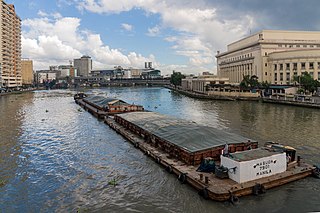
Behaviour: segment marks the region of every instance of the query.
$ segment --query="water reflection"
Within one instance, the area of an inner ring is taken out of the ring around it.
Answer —
[[[27,161],[28,157],[21,155],[21,142],[18,140],[22,133],[21,126],[22,121],[24,116],[23,108],[27,105],[31,103],[33,96],[32,92],[24,95],[6,96],[0,96],[0,160],[0,190],[3,185],[9,184],[10,180],[15,176],[17,168],[22,165]],[[26,179],[26,174],[20,174],[22,182]]]
[[[262,197],[243,197],[239,205],[233,206],[227,202],[213,202],[204,200],[189,186],[180,184],[176,177],[165,172],[163,168],[147,157],[104,124],[82,109],[73,102],[72,91],[41,91],[17,96],[0,97],[1,136],[0,141],[0,174],[2,179],[6,178],[6,185],[0,187],[0,210],[6,212],[27,212],[42,211],[73,212],[77,211],[134,212],[263,212],[317,211],[320,202],[318,194],[320,189],[317,180],[309,178],[272,190]],[[317,139],[320,135],[317,123],[320,118],[320,114],[318,110],[258,103],[260,102],[239,102],[196,100],[162,88],[109,88],[88,90],[89,93],[121,98],[130,103],[141,104],[150,110],[190,120],[243,135],[263,142],[267,140],[279,141],[297,147],[304,158],[312,162],[317,162],[320,156],[318,152],[320,146]],[[115,187],[108,183],[114,179],[119,184]]]

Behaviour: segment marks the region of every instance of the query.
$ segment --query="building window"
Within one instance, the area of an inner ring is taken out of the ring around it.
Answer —
[[[290,81],[290,73],[288,73],[290,72],[286,73],[286,80],[289,81]]]
[[[318,69],[320,69],[320,62],[318,62]]]
[[[293,75],[296,76],[297,76],[297,72],[294,72]]]
[[[318,80],[320,80],[320,72],[318,72]]]
[[[304,48],[308,47],[306,46],[308,45],[303,45]]]
[[[305,70],[305,62],[302,62],[301,65],[301,69],[304,70]]]
[[[311,62],[309,64],[309,69],[314,69],[314,64],[315,63]]]
[[[315,46],[311,45],[309,46],[312,48]]]
[[[283,81],[283,73],[280,73],[280,81]]]
[[[280,64],[280,69],[278,70],[283,70],[283,64]]]
[[[278,47],[282,47],[282,44],[278,44]]]
[[[293,70],[297,70],[297,63],[293,63]]]
[[[274,78],[275,81],[277,81],[277,73],[275,73]]]
[[[277,70],[277,64],[274,64],[274,70]]]
[[[300,45],[296,45],[296,47],[300,47]]]
[[[269,55],[267,54],[269,53],[265,52],[265,56]]]
[[[320,48],[320,45],[317,45],[317,48]]]
[[[286,70],[290,70],[290,63],[286,63]]]
[[[294,45],[289,45],[289,48],[292,48],[293,46]]]
[[[267,67],[267,63],[265,63],[265,67]]]
[[[267,72],[265,72],[266,77],[267,76]]]

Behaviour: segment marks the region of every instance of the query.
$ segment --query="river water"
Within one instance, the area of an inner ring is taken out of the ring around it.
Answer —
[[[175,176],[167,173],[163,168],[147,157],[110,128],[74,103],[73,98],[74,91],[52,90],[0,97],[0,212],[92,212],[224,212],[297,212],[320,211],[320,180],[310,177],[267,191],[265,195],[242,197],[237,205],[233,205],[228,202],[207,201],[200,197],[195,190],[187,185],[181,185]],[[312,164],[320,163],[320,126],[320,110],[254,102],[239,102],[199,100],[189,98],[164,88],[151,88],[133,87],[131,88],[113,88],[93,89],[85,92],[119,98],[128,102],[143,105],[146,109],[197,122],[257,140],[262,146],[265,141],[274,141],[293,146],[304,159]],[[117,183],[116,187],[110,184],[114,179]]]

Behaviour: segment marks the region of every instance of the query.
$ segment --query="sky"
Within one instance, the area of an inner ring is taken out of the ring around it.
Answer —
[[[111,69],[115,66],[143,68],[146,61],[153,62],[154,68],[161,70],[163,75],[170,74],[173,70],[186,74],[196,74],[204,72],[216,73],[216,61],[215,56],[217,51],[225,51],[228,44],[264,29],[273,30],[296,30],[319,31],[320,25],[319,0],[271,0],[267,1],[259,0],[5,0],[6,3],[15,5],[16,12],[22,21],[22,57],[32,59],[34,63],[34,70],[47,69],[51,65],[64,65],[83,55],[91,55],[93,62],[93,69]]]

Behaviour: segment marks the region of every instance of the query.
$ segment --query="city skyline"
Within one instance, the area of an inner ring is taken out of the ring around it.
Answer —
[[[218,1],[160,1],[156,0],[134,1],[120,1],[114,2],[107,0],[68,0],[46,1],[35,0],[29,1],[7,0],[6,3],[15,5],[16,11],[22,22],[22,57],[34,60],[34,69],[44,69],[50,65],[67,64],[75,58],[79,58],[83,55],[90,55],[93,60],[93,68],[108,68],[118,65],[126,67],[143,67],[145,61],[152,61],[155,67],[162,70],[163,74],[169,74],[174,70],[186,73],[200,73],[204,71],[215,72],[216,68],[215,54],[217,50],[225,51],[226,45],[263,29],[306,30],[319,30],[320,26],[319,16],[316,12],[317,1],[310,0],[308,4],[302,2],[284,1],[279,2],[273,1],[264,4],[254,1],[230,1],[222,3]],[[313,14],[296,16],[298,10],[300,14]],[[282,10],[289,7],[291,10]]]

